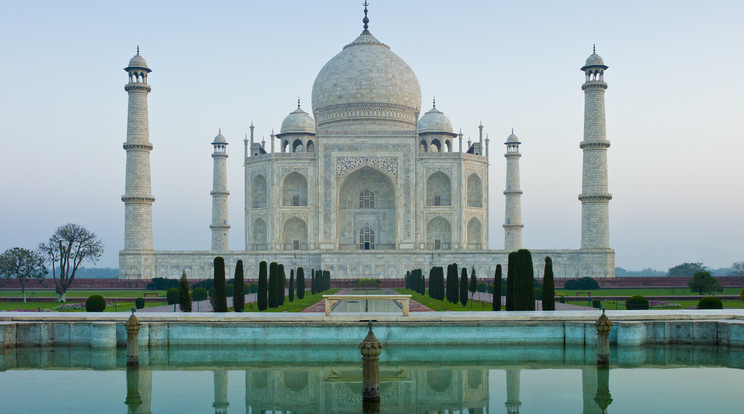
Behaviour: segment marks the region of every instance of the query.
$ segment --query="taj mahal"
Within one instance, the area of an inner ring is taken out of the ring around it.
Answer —
[[[541,277],[546,255],[553,259],[555,278],[614,277],[614,251],[609,246],[607,151],[611,143],[606,138],[604,103],[606,66],[600,56],[593,52],[583,65],[585,102],[583,139],[577,147],[584,153],[581,195],[581,245],[571,249],[541,249],[536,246],[522,246],[520,166],[520,139],[512,132],[505,140],[504,165],[489,156],[489,140],[480,124],[478,140],[466,143],[434,101],[428,111],[423,106],[419,81],[409,65],[370,32],[366,7],[363,31],[325,64],[313,83],[311,108],[303,109],[299,100],[268,143],[255,140],[252,122],[239,155],[244,166],[244,245],[232,250],[227,240],[231,229],[227,201],[230,194],[227,180],[228,140],[220,133],[211,141],[213,164],[211,251],[166,251],[153,249],[152,206],[156,198],[151,194],[149,125],[147,99],[151,87],[147,80],[151,70],[138,50],[125,69],[129,77],[124,89],[129,96],[126,141],[123,146],[126,152],[125,217],[125,245],[119,256],[119,278],[148,279],[155,277],[178,278],[184,270],[190,279],[212,278],[214,256],[224,256],[228,274],[240,258],[245,264],[247,278],[255,278],[260,260],[279,262],[290,268],[300,267],[330,270],[334,279],[376,278],[383,279],[401,278],[407,270],[455,263],[476,269],[478,276],[491,277],[497,264],[506,265],[508,253],[524,247],[532,252],[536,277]],[[488,249],[488,214],[489,200],[489,162],[506,168],[506,181],[503,189],[505,208],[503,249]]]

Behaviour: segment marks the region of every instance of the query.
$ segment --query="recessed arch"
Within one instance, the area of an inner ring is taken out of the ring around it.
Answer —
[[[427,146],[428,148],[426,141],[422,139],[420,142],[419,147],[420,152],[427,152]]]
[[[264,220],[260,218],[253,221],[252,238],[254,250],[263,250],[267,249],[267,228],[266,224]]]
[[[430,150],[430,152],[441,152],[442,146],[442,145],[439,139],[436,138],[431,141]]]
[[[305,152],[305,149],[303,143],[301,139],[295,139],[292,145],[292,152],[296,152],[294,153],[301,152]]]
[[[306,148],[306,152],[310,153],[314,152],[315,148],[314,144],[312,140],[308,140],[307,143]]]
[[[285,250],[307,250],[308,236],[307,225],[305,221],[295,216],[285,221],[283,227],[283,244]]]
[[[308,200],[307,180],[304,175],[303,175],[295,171],[285,176],[282,182],[282,206],[307,206]]]
[[[428,221],[426,228],[426,248],[436,250],[449,250],[451,247],[451,225],[449,221],[443,217],[438,216]]]
[[[479,219],[474,217],[468,222],[467,229],[467,239],[468,247],[471,248],[478,249],[482,248],[482,227],[481,223]]]
[[[267,185],[266,180],[264,176],[259,174],[253,178],[251,186],[251,192],[252,208],[265,208],[267,205]]]
[[[449,176],[443,172],[438,171],[428,177],[426,188],[426,206],[451,206],[451,180]]]
[[[477,174],[473,173],[468,177],[467,184],[467,205],[471,207],[483,207],[483,199],[482,182],[480,178]]]

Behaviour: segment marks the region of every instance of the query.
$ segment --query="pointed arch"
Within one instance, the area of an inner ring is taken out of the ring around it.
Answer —
[[[426,248],[433,250],[447,250],[451,249],[451,226],[450,221],[441,216],[437,216],[428,222],[426,228]]]
[[[471,207],[483,207],[483,196],[482,183],[481,179],[477,174],[473,173],[468,177],[467,184],[467,205]]]
[[[451,180],[449,176],[442,171],[438,171],[428,177],[426,187],[426,206],[451,206]]]
[[[284,222],[283,229],[283,242],[284,250],[307,250],[308,236],[307,225],[305,221],[295,216]]]
[[[295,171],[285,176],[282,182],[282,206],[308,206],[308,199],[307,180],[304,175],[303,175]]]
[[[265,222],[262,218],[258,218],[253,222],[252,235],[253,250],[264,250],[268,248],[267,243],[267,227]]]
[[[467,238],[468,248],[473,249],[481,249],[483,245],[482,228],[481,222],[478,218],[474,217],[468,222],[467,229]]]
[[[265,208],[267,205],[267,183],[265,178],[262,174],[258,174],[253,178],[251,186],[251,192],[252,208]]]

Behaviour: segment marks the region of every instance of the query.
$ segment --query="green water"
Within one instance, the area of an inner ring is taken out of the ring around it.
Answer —
[[[507,348],[422,348],[384,349],[380,365],[382,401],[379,410],[384,413],[448,412],[453,413],[507,413],[507,406],[519,408],[519,413],[601,413],[604,407],[608,413],[717,413],[740,412],[743,399],[739,389],[744,382],[744,350],[691,347],[647,347],[613,351],[614,362],[610,370],[599,370],[592,364],[595,354],[582,348],[521,347]],[[169,349],[143,352],[141,369],[126,370],[124,350],[95,351],[85,348],[40,348],[0,351],[0,399],[3,413],[213,413],[223,409],[228,413],[264,413],[268,411],[302,413],[362,413],[361,390],[361,359],[358,349],[311,349],[286,347],[270,349]]]

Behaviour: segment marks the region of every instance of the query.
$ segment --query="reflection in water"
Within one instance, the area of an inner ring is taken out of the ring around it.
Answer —
[[[547,363],[537,354],[530,359],[493,363],[483,362],[483,350],[454,349],[442,356],[458,355],[463,361],[445,363],[441,359],[427,362],[380,361],[380,406],[361,404],[362,374],[361,360],[354,363],[329,359],[328,363],[299,365],[296,358],[293,365],[273,361],[228,363],[236,354],[226,349],[202,349],[199,353],[187,354],[165,350],[162,354],[144,353],[146,364],[137,369],[125,369],[125,354],[98,353],[87,348],[0,350],[0,395],[8,412],[58,412],[66,400],[89,401],[85,390],[68,395],[70,389],[49,387],[45,391],[46,399],[34,398],[27,384],[47,383],[62,372],[68,381],[77,383],[106,371],[119,375],[120,381],[100,381],[101,396],[113,388],[115,404],[123,411],[122,400],[129,414],[149,414],[155,401],[157,413],[166,413],[174,398],[182,399],[188,404],[205,408],[190,410],[196,412],[227,413],[230,406],[246,404],[233,412],[260,413],[271,411],[299,413],[332,412],[432,413],[436,412],[485,413],[490,411],[511,413],[544,411],[534,409],[544,400],[558,399],[571,402],[570,406],[551,411],[559,413],[606,413],[611,403],[618,412],[628,412],[629,403],[645,398],[643,407],[656,412],[672,412],[658,408],[659,401],[669,402],[664,393],[666,387],[680,393],[674,379],[693,378],[696,383],[682,391],[692,396],[696,389],[726,374],[732,387],[741,382],[744,357],[744,350],[721,349],[716,353],[685,348],[664,348],[626,351],[645,358],[646,367],[617,366],[613,373],[613,387],[619,387],[614,400],[609,388],[610,369],[599,369],[588,363],[597,357],[592,351],[566,349],[553,363]],[[194,375],[177,377],[171,385],[178,387],[188,384],[208,392],[206,398],[189,394],[177,395],[156,384],[153,396],[153,372],[178,374],[185,371],[200,371],[209,375],[196,384]],[[540,386],[540,398],[535,397],[535,372],[546,368],[554,370],[551,376],[558,375],[564,383],[576,382],[568,388],[562,388],[559,396]],[[704,401],[713,411],[722,411],[719,407],[727,401],[719,395],[714,401]],[[102,402],[91,398],[82,412],[91,411]],[[649,373],[666,379],[643,383]],[[683,368],[691,371],[682,375],[669,368]],[[688,400],[688,413],[698,409]],[[194,359],[178,360],[181,355],[194,355]],[[209,390],[206,378],[213,379],[213,390]],[[400,355],[413,355],[399,348]],[[229,370],[233,376],[228,385]],[[242,355],[254,350],[241,350]],[[94,361],[95,356],[104,360]]]

